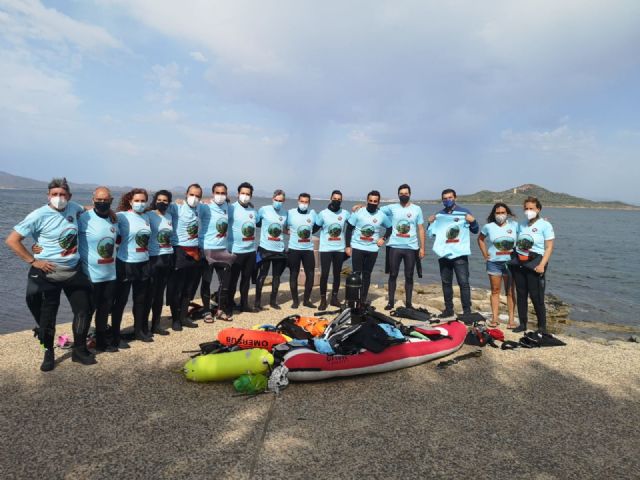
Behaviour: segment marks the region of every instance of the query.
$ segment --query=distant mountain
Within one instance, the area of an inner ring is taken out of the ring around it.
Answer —
[[[46,189],[49,181],[42,181],[20,176],[13,175],[3,171],[0,171],[0,189],[24,189],[28,190],[35,189],[39,190]],[[77,191],[92,191],[100,185],[96,184],[89,184],[69,182],[69,185],[72,192]],[[120,192],[130,190],[130,187],[124,186],[108,186],[111,190]]]
[[[632,209],[640,209],[640,207],[617,201],[604,201],[598,202],[574,196],[564,193],[553,192],[534,184],[525,184],[514,188],[500,192],[495,192],[487,190],[483,190],[473,194],[467,195],[459,195],[456,200],[461,204],[492,204],[501,201],[513,207],[521,205],[526,198],[530,196],[537,197],[544,207],[545,206],[589,208]]]

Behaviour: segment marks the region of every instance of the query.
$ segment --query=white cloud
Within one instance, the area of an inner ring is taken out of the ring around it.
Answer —
[[[140,155],[142,151],[141,147],[130,140],[126,139],[113,139],[106,142],[106,146],[112,151],[118,154],[124,155],[130,157],[136,157]]]
[[[571,129],[566,125],[562,125],[552,130],[542,131],[533,131],[515,132],[511,130],[506,130],[502,132],[501,137],[504,146],[508,149],[520,150],[521,149],[539,152],[552,153],[570,153],[574,154],[586,151],[591,149],[595,146],[596,142],[594,135],[580,130],[576,131]]]
[[[207,63],[207,59],[201,52],[197,51],[194,51],[189,54],[191,58],[198,62],[205,63]]]
[[[147,76],[154,84],[156,88],[148,97],[151,101],[158,101],[167,105],[172,103],[178,99],[178,93],[182,88],[182,84],[179,78],[182,72],[176,62],[165,65],[153,65],[151,73]]]

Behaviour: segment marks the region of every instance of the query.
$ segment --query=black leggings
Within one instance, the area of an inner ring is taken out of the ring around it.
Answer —
[[[237,256],[224,249],[219,249],[215,250],[207,249],[205,251],[206,260],[209,265],[209,271],[208,275],[203,275],[201,290],[201,294],[203,298],[203,304],[206,308],[210,308],[211,290],[211,283],[214,269],[217,275],[219,284],[218,289],[218,310],[221,310],[228,314],[232,314],[229,304],[228,298],[231,279],[231,268]],[[204,303],[205,296],[209,298],[208,303]]]
[[[288,264],[290,271],[290,277],[289,281],[292,298],[294,303],[299,301],[298,290],[298,278],[300,270],[300,264],[302,263],[305,274],[304,297],[305,302],[310,300],[312,290],[314,282],[315,256],[313,250],[294,250],[290,249],[288,252]]]
[[[148,321],[146,309],[147,294],[149,282],[149,262],[131,263],[124,262],[120,260],[116,260],[117,281],[112,312],[113,343],[117,346],[120,339],[120,332],[123,313],[128,301],[129,293],[132,289],[132,298],[133,302],[132,311],[134,319],[134,333],[137,335],[148,333]]]
[[[341,277],[340,276],[343,263],[346,258],[346,254],[342,251],[335,251],[331,252],[320,252],[321,273],[320,280],[320,293],[323,298],[327,295],[327,286],[330,270],[332,267],[333,271],[332,296],[337,296],[339,290]]]
[[[38,337],[43,346],[48,349],[52,349],[54,344],[56,322],[61,292],[64,292],[71,306],[73,314],[73,321],[72,328],[74,336],[74,344],[79,348],[84,347],[86,343],[86,338],[90,324],[91,314],[90,296],[91,286],[87,278],[82,272],[78,272],[71,278],[62,282],[53,282],[46,279],[46,275],[42,270],[33,267],[29,269],[26,296],[27,305],[35,320],[38,325]]]
[[[255,301],[256,305],[260,305],[261,301],[261,295],[265,280],[271,266],[272,276],[272,288],[270,296],[270,303],[275,304],[277,300],[277,296],[280,283],[280,278],[287,265],[287,259],[283,253],[269,251],[261,247],[257,250],[260,252],[262,259],[256,281],[256,296]]]
[[[108,322],[108,317],[111,311],[115,294],[117,281],[113,280],[96,283],[92,284],[92,307],[95,314],[96,344],[101,347],[106,347],[106,333]]]
[[[541,275],[529,268],[522,266],[512,265],[511,270],[517,294],[517,303],[518,315],[520,324],[526,328],[528,320],[528,297],[530,297],[532,302],[537,319],[538,325],[538,330],[546,331],[546,309],[544,301],[546,277],[546,273]]]
[[[366,302],[370,285],[371,275],[377,259],[378,251],[373,252],[361,250],[353,248],[352,251],[352,264],[354,272],[361,272],[362,276],[362,301]]]
[[[165,254],[150,257],[150,277],[145,314],[146,318],[148,318],[150,311],[152,315],[151,324],[152,329],[159,327],[162,310],[165,302],[165,292],[169,277],[171,273],[173,265],[173,255]]]
[[[394,305],[395,301],[395,296],[397,281],[400,269],[400,263],[404,260],[405,290],[405,305],[408,306],[412,304],[412,297],[414,282],[414,273],[416,262],[416,250],[396,248],[391,247],[387,250],[389,266],[390,271],[388,284],[389,304]]]
[[[174,268],[168,280],[168,295],[172,318],[172,323],[185,323],[188,312],[188,308],[192,293],[196,287],[201,274],[201,263],[189,255],[185,250],[180,247],[175,247]]]
[[[252,276],[256,260],[256,252],[241,253],[237,253],[235,261],[232,265],[229,289],[229,302],[231,306],[237,289],[238,279],[240,279],[240,284],[241,306],[246,309],[249,305],[248,300],[248,295]]]

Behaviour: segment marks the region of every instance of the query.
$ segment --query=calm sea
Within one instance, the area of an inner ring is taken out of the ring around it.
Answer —
[[[555,250],[549,267],[547,290],[572,306],[571,319],[638,326],[640,322],[638,311],[638,288],[640,284],[640,272],[631,239],[640,238],[640,211],[543,208],[543,215],[553,224],[556,235]],[[16,257],[3,242],[0,251],[0,333],[32,328],[33,320],[25,305],[24,296],[26,283],[27,265]],[[0,218],[0,233],[4,239],[15,225],[30,212],[47,202],[43,192],[0,190],[0,203],[3,212]],[[488,283],[483,261],[476,243],[472,240],[471,281],[473,286],[488,288]],[[429,250],[428,257],[423,263],[424,274],[421,283],[439,282],[437,260]],[[482,225],[491,208],[486,205],[470,205],[471,209]],[[384,248],[377,262],[375,281],[384,283]],[[58,322],[70,321],[70,309],[63,295]],[[73,199],[85,205],[90,204],[90,192],[77,192]],[[437,205],[422,205],[425,217],[437,210]],[[314,201],[311,206],[318,211],[326,207],[326,201]],[[256,206],[261,206],[271,200],[255,199]],[[350,208],[353,203],[345,201],[344,208]],[[289,200],[286,207],[291,208],[296,204]],[[518,214],[521,208],[514,206]]]

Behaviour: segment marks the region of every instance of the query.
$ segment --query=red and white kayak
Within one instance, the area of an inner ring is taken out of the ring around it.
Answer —
[[[447,336],[436,340],[425,340],[410,337],[407,342],[391,346],[379,353],[374,353],[367,351],[352,355],[331,355],[323,354],[307,348],[296,349],[289,352],[284,356],[284,365],[289,369],[288,378],[292,381],[314,381],[337,377],[350,376],[390,371],[410,367],[454,353],[463,345],[467,332],[466,326],[457,320],[439,326],[419,330],[426,335],[443,335]]]

